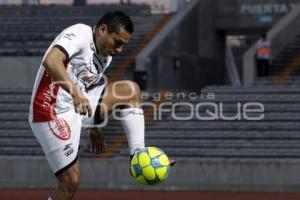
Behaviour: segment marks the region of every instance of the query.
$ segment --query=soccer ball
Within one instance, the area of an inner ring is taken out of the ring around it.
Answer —
[[[154,147],[147,147],[139,149],[135,152],[135,153],[131,161],[131,163],[130,170],[131,174],[137,182],[146,185],[154,185],[159,183],[163,181],[168,177],[170,166],[169,164],[169,160],[167,156],[163,151],[158,148]]]

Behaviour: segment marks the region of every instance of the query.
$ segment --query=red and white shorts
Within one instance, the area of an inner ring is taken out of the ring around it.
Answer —
[[[78,114],[73,109],[65,113],[57,115],[57,119],[51,121],[45,122],[31,122],[30,124],[33,132],[35,136],[41,145],[45,155],[49,163],[52,170],[55,174],[57,176],[64,171],[73,165],[77,161],[78,157],[78,152],[80,137],[82,121],[82,116]]]

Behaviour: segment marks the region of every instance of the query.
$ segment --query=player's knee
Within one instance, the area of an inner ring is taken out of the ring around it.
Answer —
[[[133,88],[132,95],[133,93],[132,97],[132,101],[133,100],[136,102],[140,102],[140,95],[141,93],[139,85],[135,82],[131,81],[132,87]]]
[[[122,81],[122,87],[121,85],[122,89],[120,90],[125,93],[124,95],[128,97],[128,100],[129,102],[138,103],[140,102],[140,88],[138,84],[136,82],[128,80],[124,80],[126,81]]]

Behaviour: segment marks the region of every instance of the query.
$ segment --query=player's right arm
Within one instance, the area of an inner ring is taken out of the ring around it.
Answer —
[[[82,93],[76,85],[72,82],[68,76],[66,71],[64,65],[68,60],[66,59],[68,59],[64,52],[62,52],[59,48],[55,47],[53,47],[48,53],[42,63],[46,70],[53,80],[57,82],[57,84],[70,94],[72,96],[73,100],[74,107],[76,112],[84,115],[88,114],[89,118],[91,116],[92,112],[92,110],[89,101]]]

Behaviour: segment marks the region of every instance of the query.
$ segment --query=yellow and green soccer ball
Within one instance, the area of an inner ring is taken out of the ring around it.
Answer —
[[[163,181],[168,177],[170,166],[169,164],[169,160],[167,156],[163,151],[158,148],[154,147],[146,147],[140,149],[136,151],[131,161],[131,163],[130,170],[131,174],[138,183],[146,185],[154,185],[159,183]]]

